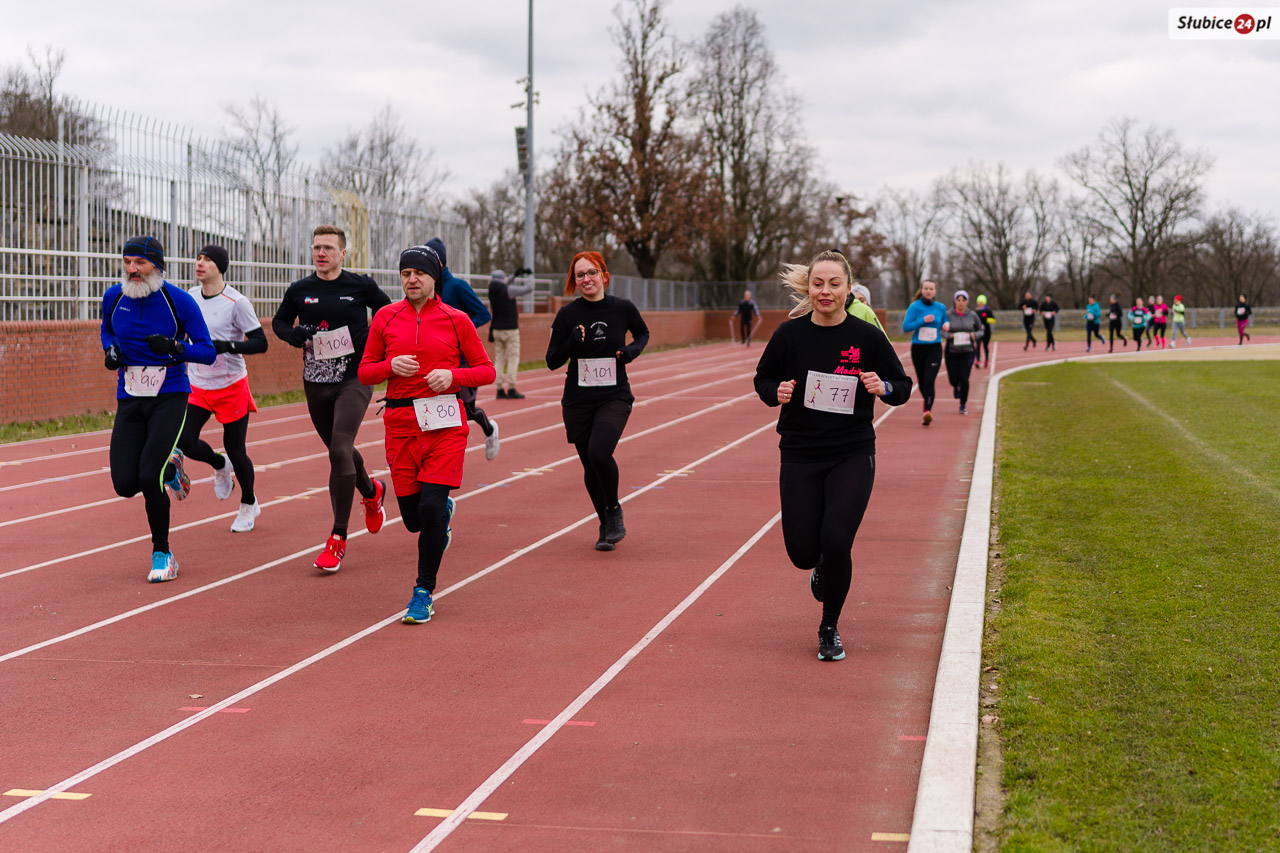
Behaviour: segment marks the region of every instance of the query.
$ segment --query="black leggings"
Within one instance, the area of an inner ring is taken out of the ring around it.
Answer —
[[[941,366],[942,358],[942,346],[939,342],[931,344],[911,344],[911,358],[917,381],[917,385],[923,400],[923,411],[931,411],[934,402],[935,392],[935,380]]]
[[[477,389],[463,386],[458,389],[458,398],[463,404],[467,419],[477,423],[486,437],[493,433],[493,427],[484,410],[476,406]],[[461,363],[466,366],[465,360]]]
[[[1142,346],[1144,331],[1148,330],[1149,326],[1145,329],[1134,329],[1132,333],[1133,334],[1133,338],[1137,346],[1138,351],[1140,351]]]
[[[1118,338],[1123,342],[1127,340],[1123,334],[1123,324],[1121,319],[1109,319],[1109,345],[1113,348],[1114,340]]]
[[[170,392],[151,397],[130,397],[119,400],[110,442],[109,455],[112,484],[117,495],[127,498],[142,492],[154,551],[169,552],[170,500],[163,484],[167,462],[181,435],[187,407],[187,392]]]
[[[874,482],[875,454],[863,454],[843,459],[811,463],[783,462],[780,467],[780,491],[784,542],[789,559],[798,568],[811,569],[821,563],[820,583],[823,600],[822,626],[836,626],[851,584],[852,570],[851,548],[870,498]]]
[[[1056,318],[1049,318],[1044,320],[1044,326],[1046,334],[1046,347],[1048,348],[1052,347],[1056,349],[1056,343],[1054,337],[1054,327]]]
[[[1028,344],[1032,345],[1036,344],[1036,339],[1034,335],[1034,316],[1030,316],[1024,315],[1023,320],[1024,330],[1026,334],[1026,339],[1024,343],[1024,350]]]
[[[958,397],[961,407],[966,406],[970,388],[970,378],[974,354],[973,352],[946,352],[945,357],[946,369],[949,382],[958,392]]]
[[[365,499],[375,497],[375,489],[360,454],[354,446],[359,427],[371,398],[372,389],[351,378],[339,383],[323,383],[303,382],[310,419],[329,452],[331,471],[328,485],[334,517],[332,534],[346,537],[351,510],[356,488]]]
[[[447,485],[424,483],[419,493],[397,497],[403,523],[407,530],[419,533],[418,544],[418,564],[416,585],[434,593],[437,580],[437,575],[447,541],[447,532],[449,521],[446,503],[450,489]]]
[[[620,504],[618,495],[620,478],[619,470],[613,455],[629,418],[632,406],[628,401],[612,400],[599,405],[591,414],[581,416],[589,419],[589,426],[574,436],[573,442],[584,471],[584,483],[593,506],[601,523],[605,522],[605,510],[617,508]]]
[[[1087,347],[1091,347],[1092,339],[1096,336],[1100,344],[1106,342],[1100,331],[1100,323],[1093,321],[1086,321],[1086,331],[1087,335],[1086,342]]]
[[[990,326],[986,326],[984,333],[980,340],[982,360],[984,363],[988,363],[990,359],[990,343],[992,334]],[[974,355],[976,361],[979,354],[979,349],[975,346]]]
[[[178,446],[187,457],[207,464],[220,471],[229,459],[241,488],[241,504],[253,504],[256,499],[254,491],[255,478],[253,465],[247,454],[246,444],[249,414],[235,421],[223,425],[223,444],[226,455],[219,454],[206,442],[200,438],[201,431],[213,413],[197,405],[188,404],[185,424]]]
[[[751,332],[753,318],[750,316],[744,316],[739,318],[740,342],[746,344],[749,340]]]

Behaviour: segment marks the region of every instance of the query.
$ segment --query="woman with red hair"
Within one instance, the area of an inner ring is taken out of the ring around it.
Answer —
[[[611,551],[626,534],[619,498],[619,471],[613,455],[629,417],[634,399],[627,378],[626,365],[640,355],[649,339],[649,331],[634,303],[606,293],[610,277],[602,254],[589,250],[575,255],[566,278],[565,295],[579,297],[564,305],[553,320],[546,358],[547,367],[553,370],[569,362],[561,404],[568,443],[574,445],[584,469],[584,482],[600,523],[596,550]],[[632,343],[625,343],[629,331]]]

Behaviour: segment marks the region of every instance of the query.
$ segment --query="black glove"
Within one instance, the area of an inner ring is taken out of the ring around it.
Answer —
[[[512,278],[518,278],[529,275],[533,275],[533,270],[526,267],[521,267],[514,271]]]
[[[121,365],[121,356],[118,348],[115,344],[111,344],[105,351],[104,365],[107,370],[117,370]]]
[[[298,348],[304,347],[305,343],[313,337],[314,330],[306,326],[298,325],[293,328],[290,333],[288,339],[288,343],[292,346]]]
[[[224,340],[213,340],[212,342],[216,353],[225,353],[234,352],[232,346],[232,342]]]
[[[146,339],[148,345],[152,352],[158,355],[163,355],[182,356],[184,353],[184,348],[182,344],[174,339],[160,334],[152,334]]]

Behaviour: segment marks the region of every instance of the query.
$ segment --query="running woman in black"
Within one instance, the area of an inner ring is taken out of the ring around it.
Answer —
[[[366,526],[370,533],[379,532],[386,517],[383,507],[386,483],[372,480],[354,443],[373,391],[358,380],[357,371],[368,334],[369,313],[391,303],[373,279],[342,270],[346,249],[345,233],[338,227],[324,224],[313,231],[312,257],[316,272],[290,285],[273,319],[273,330],[279,338],[302,350],[304,391],[312,424],[329,451],[330,467],[329,490],[333,514],[333,528],[324,548],[315,561],[316,568],[336,573],[345,554],[349,520],[355,491],[359,490],[363,500]]]
[[[822,252],[807,265],[784,266],[783,279],[799,300],[789,319],[776,329],[759,361],[754,381],[756,392],[768,406],[781,406],[777,429],[780,436],[780,495],[784,543],[791,563],[810,572],[810,590],[822,606],[818,645],[818,660],[835,661],[846,657],[837,624],[852,581],[851,547],[871,495],[875,469],[875,436],[872,421],[876,396],[894,406],[907,402],[913,386],[887,338],[875,327],[845,313],[851,275],[848,262],[839,252]]]
[[[105,292],[101,308],[101,336],[106,368],[117,372],[117,410],[110,441],[109,456],[112,484],[117,494],[126,498],[143,493],[153,551],[147,581],[162,582],[177,579],[178,563],[169,547],[170,500],[165,487],[180,501],[187,496],[191,483],[183,469],[181,450],[177,449],[191,388],[186,371],[186,362],[213,363],[216,354],[199,307],[188,293],[163,280],[164,250],[158,239],[137,236],[124,243],[124,278]]]
[[[197,254],[196,277],[199,283],[190,289],[208,326],[218,358],[209,366],[194,364],[188,369],[192,387],[180,447],[186,456],[213,466],[214,496],[223,501],[231,495],[237,477],[241,487],[241,502],[230,528],[233,533],[253,531],[260,510],[255,493],[255,472],[246,448],[249,416],[258,409],[249,387],[244,355],[266,352],[269,344],[253,305],[245,296],[225,282],[223,277],[229,266],[229,255],[221,245],[207,245]],[[225,454],[217,452],[199,436],[211,415],[221,424]]]
[[[1024,352],[1030,345],[1033,349],[1037,343],[1034,332],[1035,315],[1040,306],[1028,290],[1019,306],[1022,313],[1022,318],[1026,339],[1024,343]]]
[[[970,378],[977,341],[982,334],[983,322],[976,312],[968,310],[968,293],[958,289],[953,298],[953,308],[948,313],[945,351],[944,356],[948,379],[953,388],[953,394],[959,402],[959,414],[966,415],[970,386]]]
[[[1251,336],[1246,331],[1252,311],[1251,307],[1245,295],[1241,293],[1238,298],[1238,302],[1234,309],[1237,326],[1239,340],[1237,345],[1242,345],[1247,338],[1251,340]]]
[[[981,354],[975,346],[975,366],[984,368],[989,367],[990,357],[990,343],[993,333],[993,327],[996,321],[994,311],[987,305],[987,297],[980,293],[976,298],[976,305],[974,312],[983,322],[983,332],[980,338]],[[979,361],[977,357],[980,353],[983,357]]]
[[[1128,340],[1123,334],[1123,320],[1126,314],[1119,301],[1119,293],[1113,293],[1110,297],[1110,302],[1108,307],[1109,329],[1109,353],[1114,351],[1114,340],[1118,337],[1122,342],[1123,346],[1127,347]]]
[[[1050,294],[1046,294],[1038,307],[1043,320],[1046,334],[1046,350],[1056,350],[1056,343],[1054,334],[1059,306]]]
[[[601,253],[590,251],[575,254],[566,278],[565,296],[579,295],[560,309],[553,320],[546,358],[548,368],[553,370],[569,362],[562,399],[563,418],[568,442],[574,445],[584,469],[584,483],[600,523],[595,550],[612,551],[626,534],[619,498],[619,471],[613,455],[634,403],[625,366],[639,356],[649,340],[649,331],[636,306],[628,300],[606,294],[610,275]],[[628,331],[633,342],[625,343]]]
[[[743,346],[749,346],[752,335],[761,322],[762,318],[750,290],[746,290],[741,301],[730,319],[731,340],[736,322],[740,340]]]

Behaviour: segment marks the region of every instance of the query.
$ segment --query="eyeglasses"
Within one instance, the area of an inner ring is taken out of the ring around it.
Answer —
[[[579,281],[591,278],[594,278],[600,275],[600,270],[596,269],[588,269],[590,270],[580,271],[575,273],[575,279]]]
[[[339,247],[335,246],[319,245],[312,245],[311,250],[312,254],[329,253],[333,254],[342,251]]]

